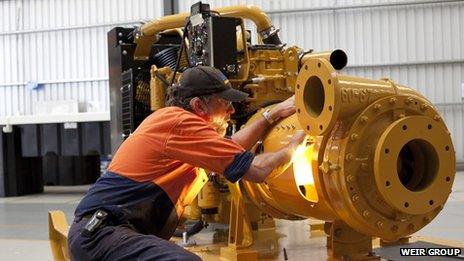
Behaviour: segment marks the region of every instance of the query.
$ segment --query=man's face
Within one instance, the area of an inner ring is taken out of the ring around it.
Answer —
[[[224,136],[226,132],[229,120],[231,116],[235,111],[232,103],[212,94],[212,96],[205,103],[207,110],[207,121],[209,121],[220,135]]]

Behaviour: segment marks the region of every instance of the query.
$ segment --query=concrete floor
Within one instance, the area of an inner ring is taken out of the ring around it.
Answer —
[[[48,239],[48,223],[47,215],[48,211],[58,209],[63,210],[68,218],[68,222],[72,222],[73,211],[79,201],[89,186],[76,186],[74,187],[45,187],[45,193],[19,197],[0,198],[0,260],[52,260]],[[417,235],[459,241],[464,243],[464,172],[458,172],[455,181],[452,193],[444,209],[432,223],[417,233]],[[292,236],[308,238],[308,236],[300,235],[294,235]],[[296,224],[289,224],[288,227],[292,227]]]

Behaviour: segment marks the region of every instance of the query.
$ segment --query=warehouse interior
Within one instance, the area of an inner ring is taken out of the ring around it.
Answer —
[[[464,61],[464,2],[456,0],[310,0],[212,0],[208,1],[150,0],[1,0],[0,33],[0,260],[70,260],[66,239],[76,208],[92,185],[105,173],[121,143],[129,138],[147,116],[168,106],[165,98],[187,68],[205,65],[215,67],[222,72],[233,87],[249,94],[246,102],[233,102],[234,113],[227,130],[230,135],[264,117],[274,105],[295,95],[295,113],[276,122],[252,150],[255,155],[279,151],[300,128],[307,136],[305,152],[293,153],[290,165],[273,169],[266,181],[255,183],[243,179],[233,184],[216,173],[200,173],[185,198],[192,199],[183,209],[182,220],[171,241],[204,260],[395,260],[441,260],[463,258],[464,238]],[[406,248],[426,249],[425,253],[407,257],[401,251]],[[202,228],[192,232],[199,223]]]

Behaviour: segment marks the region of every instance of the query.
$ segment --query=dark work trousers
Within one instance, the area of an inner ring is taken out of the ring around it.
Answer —
[[[73,223],[69,231],[68,238],[68,243],[71,259],[76,261],[99,260],[109,260],[113,261],[122,260],[201,260],[198,256],[169,241],[157,237],[153,235],[144,235],[137,232],[132,229],[128,225],[108,226],[102,227],[91,236],[85,236],[80,233],[82,229],[89,219],[76,219]]]

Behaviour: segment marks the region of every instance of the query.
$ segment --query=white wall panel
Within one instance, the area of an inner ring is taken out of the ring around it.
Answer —
[[[109,112],[108,60],[107,55],[107,32],[117,25],[127,26],[139,24],[138,21],[150,20],[163,15],[163,1],[142,0],[7,0],[0,2],[1,13],[0,24],[0,118],[13,115],[30,115],[36,112],[35,104],[40,101],[77,100],[80,104],[80,110],[84,112],[89,105],[101,104],[100,110]],[[44,83],[43,89],[31,90],[26,87],[25,83],[31,81]]]
[[[321,0],[311,1],[273,0],[269,1],[261,0],[238,0],[220,1],[213,0],[207,1],[214,7],[241,4],[256,4],[268,13],[275,26],[281,29],[280,35],[282,40],[289,45],[297,45],[303,48],[318,51],[339,48],[348,53],[348,66],[343,73],[374,79],[390,78],[399,83],[414,88],[426,96],[433,102],[442,105],[436,106],[442,113],[452,135],[459,162],[464,160],[464,108],[462,95],[464,80],[464,1],[454,1],[448,0],[438,1],[428,0],[422,1],[404,0],[400,1],[382,0],[335,0],[325,1]],[[181,11],[188,11],[190,6],[195,0],[181,1]]]

